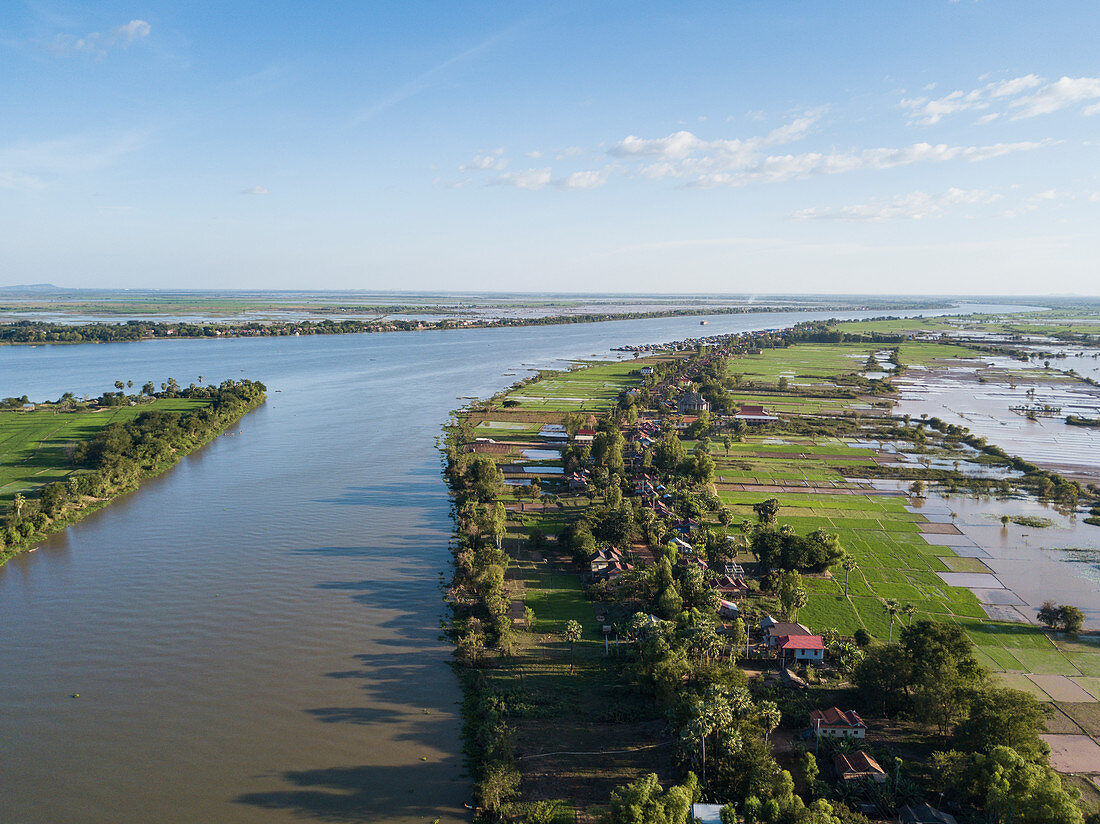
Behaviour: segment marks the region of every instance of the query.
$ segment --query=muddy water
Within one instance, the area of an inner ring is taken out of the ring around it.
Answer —
[[[441,577],[448,562],[449,510],[433,442],[457,397],[489,395],[516,378],[504,375],[518,366],[553,367],[555,358],[606,355],[610,347],[698,335],[697,317],[584,325],[402,334],[0,348],[0,394],[52,399],[67,391],[98,394],[118,380],[190,382],[248,376],[269,384],[269,401],[227,435],[136,492],[0,569],[0,820],[6,824],[130,822],[414,822],[463,820],[470,789],[459,759],[457,689],[439,633]],[[785,326],[823,314],[710,316],[707,334]]]

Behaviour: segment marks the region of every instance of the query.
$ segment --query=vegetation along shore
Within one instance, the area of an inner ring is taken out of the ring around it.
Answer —
[[[1100,794],[1086,775],[1100,770],[1085,752],[1100,731],[1100,651],[1078,605],[1047,601],[1036,612],[1001,584],[953,509],[970,500],[1004,515],[985,528],[1000,541],[1074,519],[1100,502],[1096,485],[1015,457],[965,428],[934,417],[894,413],[905,375],[967,363],[971,381],[1086,381],[1036,364],[1026,376],[978,359],[992,342],[987,328],[970,343],[960,323],[916,321],[815,323],[776,333],[747,333],[647,348],[643,358],[536,375],[453,414],[444,438],[444,471],[455,500],[454,569],[447,596],[456,669],[465,688],[464,739],[478,814],[484,820],[682,824],[691,821],[837,824],[878,820],[1076,824],[1100,821]]]
[[[184,456],[214,439],[249,411],[265,402],[265,385],[249,380],[227,380],[220,384],[180,387],[171,378],[158,389],[150,381],[138,392],[121,382],[97,399],[78,399],[69,392],[54,402],[32,403],[25,397],[4,399],[0,409],[0,562],[29,547],[47,535],[65,527],[138,486],[143,479],[162,473]]]

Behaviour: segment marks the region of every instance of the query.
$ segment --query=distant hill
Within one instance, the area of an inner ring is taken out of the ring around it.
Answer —
[[[43,284],[33,284],[4,286],[0,286],[0,292],[13,293],[30,293],[37,294],[62,292],[67,290],[52,284],[45,283]]]

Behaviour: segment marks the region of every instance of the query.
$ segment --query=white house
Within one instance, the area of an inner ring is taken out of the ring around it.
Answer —
[[[824,646],[822,637],[818,635],[786,635],[778,638],[776,644],[780,657],[784,659],[792,658],[796,662],[819,663],[823,661]]]
[[[821,737],[846,738],[853,738],[864,739],[866,731],[866,724],[856,711],[843,711],[836,707],[831,707],[823,710],[817,709],[810,711],[810,722],[816,736]]]

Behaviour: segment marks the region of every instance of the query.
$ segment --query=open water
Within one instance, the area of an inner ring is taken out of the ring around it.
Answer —
[[[0,822],[7,824],[114,824],[118,822],[421,822],[466,820],[470,789],[460,754],[457,683],[448,666],[449,648],[440,641],[441,584],[449,563],[449,501],[440,477],[435,438],[460,397],[487,396],[514,381],[516,368],[561,366],[560,358],[607,357],[611,347],[787,325],[833,313],[708,316],[707,320],[673,318],[529,328],[288,338],[208,340],[0,348],[0,396],[58,397],[66,391],[99,395],[117,380],[207,382],[248,376],[268,384],[268,402],[223,436],[161,477],[0,568]]]

